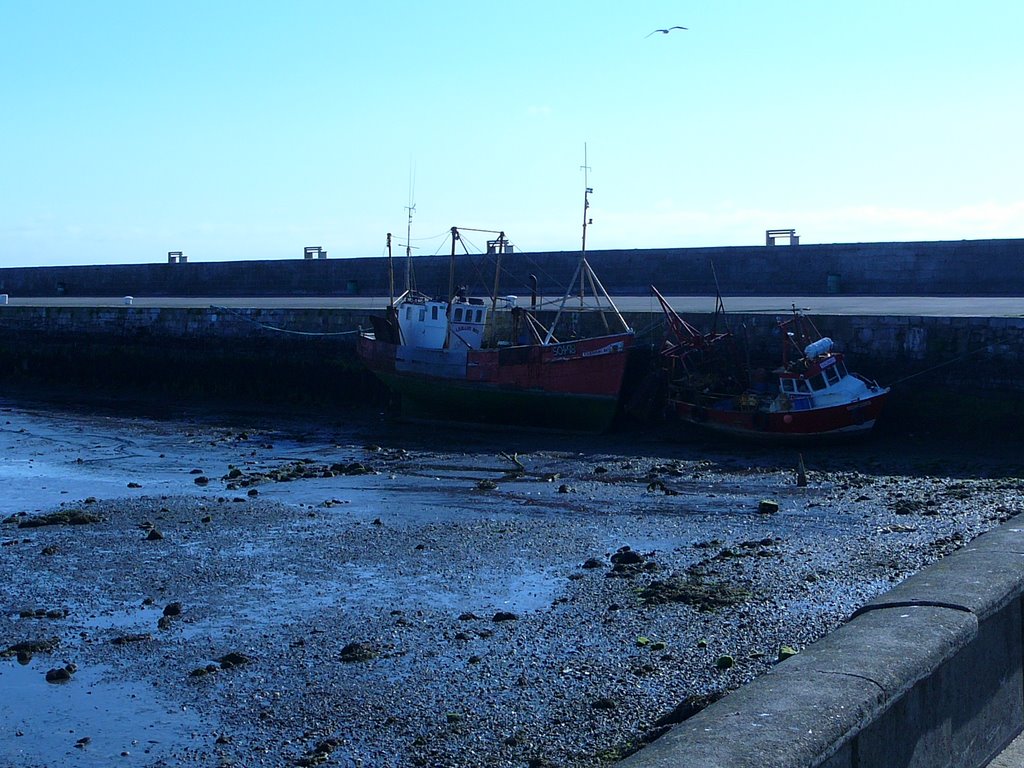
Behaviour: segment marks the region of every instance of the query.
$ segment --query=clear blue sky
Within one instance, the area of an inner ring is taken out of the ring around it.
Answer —
[[[734,0],[610,2],[568,0],[377,2],[306,0],[280,2],[0,0],[0,266],[163,262],[169,250],[183,250],[192,261],[300,258],[304,245],[324,246],[332,258],[381,255],[388,230],[404,237],[409,199],[417,206],[411,233],[420,253],[445,252],[441,236],[452,225],[505,231],[518,248],[535,251],[579,248],[585,143],[593,189],[589,249],[762,244],[766,228],[796,227],[804,242],[1024,237],[1024,4],[1017,0],[856,0]],[[690,29],[646,36],[652,29],[679,24]]]

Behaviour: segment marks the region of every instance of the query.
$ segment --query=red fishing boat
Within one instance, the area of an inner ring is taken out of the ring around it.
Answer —
[[[386,317],[372,318],[374,332],[360,334],[356,350],[369,369],[400,397],[403,417],[456,422],[485,422],[574,431],[601,432],[610,427],[618,408],[620,392],[634,335],[586,260],[586,209],[589,204],[585,195],[583,249],[571,286],[589,285],[593,293],[585,297],[581,289],[578,304],[567,290],[549,330],[538,319],[534,311],[516,306],[515,296],[476,298],[454,289],[454,279],[450,276],[448,296],[438,300],[410,289],[390,302]],[[599,311],[608,333],[586,337],[555,334],[563,315],[577,311]],[[501,255],[511,251],[502,232],[497,240],[488,243],[488,252],[495,256],[499,273]],[[506,310],[502,325],[509,331],[507,339],[499,341],[495,323]],[[452,228],[452,267],[458,231]],[[612,332],[607,316],[611,317],[618,330]]]
[[[782,364],[770,372],[737,362],[731,330],[724,326],[724,307],[719,296],[712,331],[703,333],[679,317],[660,293],[652,287],[665,314],[670,334],[661,352],[668,380],[667,413],[672,418],[720,432],[741,436],[779,439],[861,434],[872,430],[888,396],[889,389],[847,369],[843,353],[836,351],[833,341],[819,333],[810,319],[794,306],[791,316],[776,323],[782,340]]]

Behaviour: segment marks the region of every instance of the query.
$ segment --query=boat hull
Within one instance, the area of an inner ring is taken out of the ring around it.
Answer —
[[[418,419],[505,424],[547,429],[595,432],[607,430],[616,415],[622,383],[633,338],[630,332],[548,345],[513,346],[495,349],[427,349],[391,344],[366,336],[359,338],[358,353],[368,368],[401,398],[403,416]]]
[[[826,437],[851,436],[871,432],[889,394],[889,389],[879,389],[877,393],[852,402],[826,407],[784,412],[768,412],[756,410],[741,410],[694,403],[679,399],[668,399],[668,412],[670,417],[702,428],[730,435],[771,440],[803,440]]]

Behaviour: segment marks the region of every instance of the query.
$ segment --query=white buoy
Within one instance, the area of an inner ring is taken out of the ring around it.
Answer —
[[[124,296],[123,301],[124,305],[132,305],[133,303],[133,297],[131,296]]]
[[[833,346],[833,341],[828,337],[824,337],[806,346],[804,353],[805,357],[810,359],[822,355],[826,354],[832,350]]]

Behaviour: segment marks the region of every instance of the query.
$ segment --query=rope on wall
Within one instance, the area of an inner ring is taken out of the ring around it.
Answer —
[[[229,307],[213,305],[211,305],[211,309],[227,312],[259,327],[269,331],[305,336],[342,336],[360,333],[362,329],[340,332],[318,332],[300,331],[272,326],[253,319]]]

